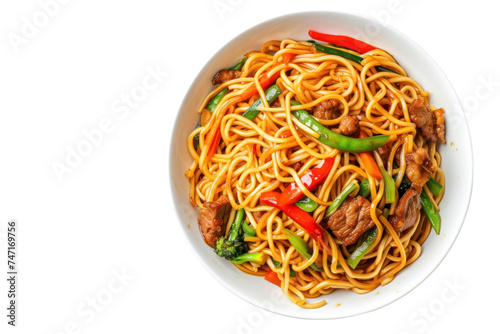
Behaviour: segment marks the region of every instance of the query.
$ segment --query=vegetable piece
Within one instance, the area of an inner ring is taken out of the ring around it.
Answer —
[[[371,192],[369,182],[367,179],[363,179],[360,183],[360,189],[358,193],[358,195],[368,198],[369,197]]]
[[[339,35],[333,35],[317,32],[313,30],[309,30],[309,36],[314,39],[350,49],[362,54],[376,49],[376,47],[359,40],[347,36]]]
[[[216,153],[216,149],[219,144],[221,136],[220,132],[220,128],[216,128],[214,131],[213,136],[208,139],[207,145],[209,145],[209,149],[207,153],[207,157],[211,157]],[[257,88],[253,84],[243,91],[237,99],[235,99],[235,103],[236,103],[248,100],[252,96],[258,94]],[[259,79],[259,82],[263,89],[265,90],[271,86],[274,81],[279,77],[280,73],[281,72],[277,72],[269,78],[267,74],[263,74]],[[216,122],[216,126],[219,126],[221,124]]]
[[[293,232],[288,229],[284,228],[283,227],[283,231],[287,237],[287,238],[292,246],[293,247],[303,256],[308,259],[310,259],[312,255],[310,253],[314,252],[313,251],[309,245],[303,239]],[[316,271],[323,271],[322,269],[318,268],[315,264],[315,263],[310,264],[310,268]]]
[[[274,267],[281,268],[282,266],[282,264],[280,262],[276,261],[274,259],[272,260],[274,265],[276,266]],[[290,267],[289,270],[290,268],[290,277],[296,277],[296,274],[294,270]]]
[[[357,184],[355,183],[351,183],[341,191],[341,192],[335,199],[332,203],[326,210],[325,214],[325,218],[331,216],[335,210],[337,210],[350,193],[356,189],[357,188]]]
[[[271,269],[269,269],[264,278],[268,281],[278,286],[279,287],[281,287],[281,281],[278,276],[276,272],[275,272]]]
[[[395,201],[395,193],[396,195],[395,183],[394,179],[391,177],[385,169],[380,169],[381,172],[384,180],[386,203],[394,203]]]
[[[441,218],[438,211],[435,208],[432,202],[424,190],[420,195],[422,210],[426,216],[429,220],[437,235],[438,234],[439,236],[441,223]]]
[[[262,101],[263,100],[259,97],[245,112],[242,116],[250,120],[253,120],[260,112],[261,111],[257,109],[263,105]],[[280,87],[276,84],[270,87],[265,91],[266,99],[269,103],[271,103],[282,93]]]
[[[243,240],[244,238],[242,232],[242,224],[246,224],[243,219],[245,213],[244,209],[237,210],[237,212],[233,223],[229,231],[227,238],[222,237],[217,240],[215,250],[216,254],[229,260],[236,264],[240,264],[247,261],[262,262],[264,258],[263,253],[247,253],[248,247],[247,243]]]
[[[256,232],[254,228],[250,225],[246,223],[242,223],[242,229],[244,236],[244,238],[250,237],[254,237],[256,236]]]
[[[309,191],[313,191],[323,183],[327,177],[334,163],[334,158],[327,158],[322,160],[319,164],[301,177],[301,181],[304,185]],[[279,205],[294,203],[304,196],[304,194],[295,181],[290,183],[281,195],[278,202]]]
[[[264,256],[264,254],[262,253],[244,253],[232,259],[231,261],[236,264],[241,264],[245,262],[263,262]]]
[[[214,139],[211,144],[207,153],[208,157],[212,157],[215,153],[220,142],[221,138],[221,134],[219,129],[218,128],[215,134]]]
[[[352,152],[356,153],[372,151],[380,147],[386,143],[389,138],[389,135],[381,135],[363,138],[353,138],[344,136],[329,129],[324,126],[315,119],[305,110],[296,110],[291,113],[301,122],[319,134],[318,141],[328,146],[347,152]],[[294,102],[293,105],[297,105]]]
[[[377,179],[382,179],[382,175],[377,164],[374,159],[372,154],[369,152],[360,152],[359,155],[368,174],[373,177]],[[360,138],[367,138],[367,135],[362,131],[360,131]]]
[[[324,235],[323,231],[313,218],[306,212],[295,205],[291,204],[279,205],[278,201],[281,194],[277,192],[271,192],[265,192],[260,195],[260,203],[270,205],[283,211],[289,218],[293,220],[298,224],[317,242],[323,247],[328,254],[331,254],[331,250],[328,245],[324,239]]]
[[[353,54],[349,52],[337,49],[316,43],[313,41],[314,47],[315,45],[316,50],[330,54],[339,56],[344,58],[355,62],[359,64],[361,64],[364,59],[363,57]],[[382,66],[375,66],[375,69],[380,72],[390,72],[395,73],[395,72]]]
[[[277,72],[269,78],[267,74],[262,74],[259,79],[259,82],[261,86],[264,90],[267,90],[276,80],[279,76],[281,72]],[[256,89],[255,85],[252,85],[246,89],[241,93],[239,98],[239,102],[245,101],[247,100],[254,95],[258,94],[257,87]]]
[[[219,103],[227,92],[228,90],[228,88],[226,87],[217,94],[211,99],[207,105],[206,110],[207,108],[210,112],[211,114],[215,109],[215,108]]]
[[[437,181],[434,178],[430,177],[426,184],[428,188],[433,194],[434,196],[438,196],[441,192],[443,190],[443,186]]]
[[[235,65],[228,69],[231,70],[240,70],[246,62],[247,58],[245,57],[244,57],[240,59]]]
[[[377,237],[378,230],[376,226],[374,226],[367,232],[364,237],[362,242],[356,249],[349,257],[346,261],[349,266],[354,270],[358,264],[374,243]]]
[[[294,53],[286,53],[282,55],[282,57],[283,63],[287,65],[295,58],[296,54]]]
[[[299,201],[295,202],[295,206],[296,205],[303,210],[310,213],[311,212],[313,212],[319,205],[310,198],[306,196],[303,196]]]

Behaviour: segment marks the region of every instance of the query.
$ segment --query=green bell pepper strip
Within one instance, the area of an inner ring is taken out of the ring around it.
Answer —
[[[244,237],[254,237],[256,236],[256,232],[254,228],[250,225],[244,222],[243,222],[241,226],[242,226],[243,234],[244,232]]]
[[[228,69],[229,70],[240,70],[243,66],[245,63],[247,59],[248,58],[244,57],[242,58],[233,66]]]
[[[392,178],[384,168],[380,168],[380,170],[382,174],[384,180],[386,203],[394,203],[395,201],[395,193],[396,195],[395,182],[393,178]]]
[[[429,220],[436,233],[439,235],[440,231],[441,222],[441,218],[438,211],[435,208],[427,194],[423,190],[420,196],[422,207],[422,209],[424,213]]]
[[[360,183],[360,189],[358,193],[358,195],[362,196],[363,197],[368,198],[369,195],[370,197],[371,192],[369,182],[367,179],[363,179]]]
[[[366,233],[362,242],[356,249],[349,257],[346,261],[349,266],[354,270],[358,264],[374,243],[377,237],[378,231],[377,227],[374,226]]]
[[[364,59],[363,57],[353,54],[349,52],[337,49],[331,47],[316,43],[312,41],[317,51],[339,56],[346,59],[353,61],[361,65],[361,64]],[[375,66],[375,69],[380,72],[388,72],[397,73],[393,71],[382,66]]]
[[[206,109],[207,109],[212,113],[215,109],[216,107],[222,99],[227,92],[228,90],[228,88],[226,87],[213,97],[207,105]]]
[[[308,259],[312,258],[311,257],[312,250],[310,246],[300,237],[293,232],[283,227],[283,231],[287,237],[291,245],[303,256]],[[310,266],[310,268],[316,271],[323,271],[323,270],[319,268],[313,263]]]
[[[310,213],[311,212],[313,212],[319,205],[307,196],[304,196],[304,197],[297,201],[295,204],[296,205],[303,210]]]
[[[443,186],[437,181],[434,178],[430,177],[426,184],[430,191],[436,196],[438,196],[441,192],[443,190]]]
[[[372,151],[380,147],[386,143],[390,136],[386,135],[380,135],[363,138],[353,138],[342,135],[331,130],[324,126],[315,119],[305,110],[296,110],[291,112],[298,120],[319,134],[320,136],[317,140],[326,145],[346,152],[352,152],[356,153]]]
[[[261,107],[263,103],[262,102],[261,98],[259,97],[245,112],[242,116],[250,120],[253,120],[260,112],[257,108]],[[275,99],[282,93],[280,88],[279,85],[275,84],[268,88],[265,92],[266,100],[270,103],[274,102]]]
[[[338,209],[338,208],[343,202],[350,193],[355,190],[358,186],[356,183],[351,183],[338,195],[332,203],[326,210],[325,214],[325,218],[330,216],[334,211]]]

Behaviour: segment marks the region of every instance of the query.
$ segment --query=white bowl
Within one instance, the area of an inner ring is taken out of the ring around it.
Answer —
[[[415,288],[436,269],[451,248],[460,231],[468,208],[472,187],[473,162],[470,135],[464,114],[454,90],[441,70],[425,51],[404,35],[388,26],[382,25],[370,19],[345,13],[325,12],[307,12],[287,15],[264,22],[244,32],[230,41],[212,57],[202,69],[187,92],[176,119],[171,141],[170,156],[170,178],[172,195],[182,229],[201,262],[210,273],[228,289],[250,303],[276,313],[299,318],[318,319],[331,319],[351,316],[374,310],[397,300]],[[308,29],[362,38],[366,42],[384,49],[391,53],[413,79],[421,84],[424,89],[432,93],[431,104],[444,108],[446,119],[446,145],[441,145],[442,165],[446,178],[446,189],[441,205],[442,228],[439,236],[432,232],[424,244],[421,257],[397,275],[391,283],[362,296],[354,292],[339,290],[313,301],[327,300],[327,305],[321,308],[309,310],[298,307],[282,294],[280,289],[261,278],[242,273],[228,261],[217,256],[204,242],[197,227],[198,209],[191,206],[188,200],[188,182],[184,175],[192,161],[186,146],[186,139],[197,123],[199,116],[196,111],[206,94],[212,89],[211,78],[216,71],[233,64],[246,52],[259,49],[268,40],[290,38],[298,40],[309,40]]]

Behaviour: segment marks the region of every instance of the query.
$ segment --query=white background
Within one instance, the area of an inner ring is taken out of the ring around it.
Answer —
[[[76,0],[50,7],[52,14],[45,23],[41,5],[52,0],[3,1],[0,6],[0,202],[0,333],[206,333],[301,333],[312,332],[389,333],[498,332],[498,249],[499,219],[493,212],[497,205],[498,137],[500,76],[498,63],[500,22],[494,2],[482,0],[470,1],[292,1],[248,0],[166,1],[153,0],[119,1]],[[475,172],[473,197],[461,234],[443,263],[423,284],[398,301],[379,310],[353,318],[315,322],[284,317],[262,311],[229,292],[205,271],[185,242],[171,203],[168,175],[168,153],[173,120],[193,78],[208,59],[231,38],[258,23],[283,14],[311,10],[346,11],[377,19],[398,29],[423,47],[442,68],[463,102],[473,139]],[[17,219],[19,226],[18,327],[6,326],[7,300],[5,235],[7,219]],[[54,162],[64,163],[70,147],[74,149],[87,137],[83,134],[97,128],[107,118],[113,124],[83,160],[59,179],[53,168]],[[157,84],[128,114],[112,112],[124,104],[121,99],[142,84],[149,71],[161,72]],[[27,21],[41,25],[30,30]]]

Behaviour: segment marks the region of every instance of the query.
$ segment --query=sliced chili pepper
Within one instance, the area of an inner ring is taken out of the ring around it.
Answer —
[[[348,36],[340,35],[334,35],[317,32],[313,30],[309,30],[309,36],[314,39],[350,49],[362,54],[376,49],[376,47],[362,41],[353,38]]]
[[[380,135],[364,138],[353,138],[342,135],[331,130],[324,126],[315,119],[305,110],[296,110],[291,112],[298,120],[319,134],[320,136],[317,140],[324,144],[342,151],[358,153],[363,152],[372,151],[380,147],[386,143],[390,136],[386,135]],[[292,105],[301,104],[296,101]]]
[[[268,281],[278,286],[279,287],[281,287],[281,281],[278,276],[276,272],[275,272],[271,269],[269,269],[264,278]]]
[[[317,242],[327,251],[327,253],[331,254],[331,250],[328,245],[324,239],[323,231],[313,218],[306,212],[295,205],[291,204],[279,205],[278,202],[279,198],[281,195],[279,192],[265,192],[260,195],[260,203],[270,205],[283,211],[289,218],[293,220],[298,224]]]
[[[295,58],[296,54],[294,53],[286,53],[282,55],[282,57],[283,63],[287,65]]]
[[[371,153],[372,152],[360,152],[359,155],[368,174],[377,179],[382,179],[382,175],[376,162]],[[367,135],[362,131],[360,131],[360,138],[367,138]]]
[[[301,181],[308,190],[312,191],[322,184],[327,177],[334,163],[334,158],[326,158],[319,163],[316,167],[312,169],[301,177]],[[296,182],[292,182],[285,190],[281,195],[277,204],[281,205],[293,203],[297,201],[304,196],[304,194],[297,184]]]
[[[292,132],[288,130],[284,131],[280,136],[280,138],[287,138],[293,136]]]

